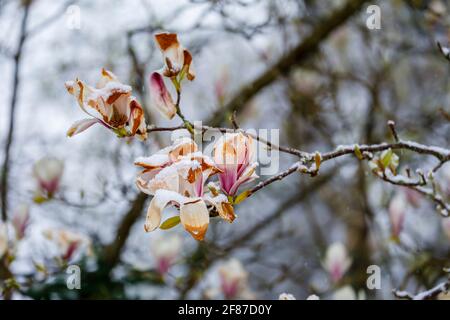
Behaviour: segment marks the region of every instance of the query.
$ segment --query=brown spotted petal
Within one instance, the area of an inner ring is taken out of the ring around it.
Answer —
[[[144,111],[138,101],[134,97],[130,97],[130,117],[129,124],[131,135],[137,135],[141,141],[147,139],[147,134],[145,118]]]
[[[186,230],[190,233],[193,238],[199,241],[203,240],[209,225],[209,213],[205,203],[200,197],[196,199],[191,199],[187,202],[183,203],[180,208],[180,218],[181,222]]]
[[[65,85],[68,92],[75,97],[81,109],[94,119],[96,119],[106,127],[112,129],[119,137],[137,135],[140,139],[144,140],[147,136],[144,114],[142,107],[131,94],[132,90],[130,86],[120,83],[117,78],[112,72],[102,69],[101,78],[96,87],[89,86],[82,81],[78,79],[74,81],[68,81]],[[72,126],[69,130],[68,135],[72,136],[90,127],[95,122],[79,121]],[[91,113],[90,110],[95,110],[97,115]]]
[[[168,153],[171,160],[172,161],[174,162],[179,160],[183,157],[191,154],[197,152],[198,148],[197,144],[190,138],[188,137],[183,137],[178,139],[177,139],[170,148]]]
[[[195,74],[191,65],[192,63],[192,56],[189,51],[180,44],[178,40],[177,34],[171,33],[160,33],[155,35],[155,40],[157,45],[162,52],[165,65],[163,72],[163,75],[167,77],[176,77],[181,72],[191,81],[195,79]]]
[[[216,210],[221,218],[231,223],[233,222],[236,216],[235,215],[233,206],[228,201],[227,197],[222,194],[215,196],[211,196],[208,194],[203,197],[204,201],[209,204],[213,206]]]

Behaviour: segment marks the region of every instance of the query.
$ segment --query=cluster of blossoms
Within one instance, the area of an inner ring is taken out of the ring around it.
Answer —
[[[242,133],[232,133],[221,137],[214,146],[213,159],[199,151],[198,145],[190,138],[182,138],[151,156],[138,158],[134,163],[142,169],[137,177],[136,184],[141,191],[153,196],[147,212],[145,227],[147,233],[161,226],[162,212],[166,206],[174,206],[179,209],[179,214],[162,224],[167,230],[167,225],[174,226],[180,222],[189,233],[197,240],[203,240],[209,224],[210,214],[219,216],[230,223],[235,219],[233,203],[240,186],[256,178],[255,170],[258,164],[254,160],[254,146],[252,138]],[[115,75],[109,71],[102,69],[100,80],[96,87],[92,87],[79,80],[66,82],[67,91],[75,97],[81,109],[92,117],[74,123],[66,135],[72,136],[84,131],[95,123],[99,123],[116,133],[118,137],[129,137],[136,136],[143,140],[148,136],[143,108],[131,94],[132,90],[130,86],[120,83]],[[192,125],[182,115],[179,105],[182,81],[186,78],[191,81],[196,77],[192,65],[192,55],[179,42],[176,34],[162,33],[155,35],[155,41],[163,56],[164,66],[159,70],[152,73],[150,77],[150,106],[171,120],[177,113],[192,134]],[[177,93],[176,103],[165,85],[164,78],[170,79]],[[210,184],[206,187],[207,180],[216,175],[218,176],[220,187]],[[93,115],[90,110],[96,111],[98,115]]]
[[[147,232],[156,230],[161,224],[162,209],[171,204],[179,209],[179,220],[187,231],[197,240],[202,240],[208,228],[211,210],[212,211],[231,224],[235,218],[233,206],[233,198],[241,185],[256,178],[255,171],[257,163],[253,161],[252,138],[240,133],[223,135],[215,144],[213,159],[198,151],[198,146],[191,138],[185,137],[176,140],[172,146],[167,147],[148,157],[143,157],[136,159],[135,164],[143,169],[135,180],[138,188],[143,192],[154,196],[148,208],[145,226]],[[210,184],[206,185],[207,180],[218,174],[220,187]]]

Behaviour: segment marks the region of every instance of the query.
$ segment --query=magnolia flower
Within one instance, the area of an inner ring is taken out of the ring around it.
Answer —
[[[306,300],[320,300],[320,298],[316,295],[313,294],[313,295],[308,296]]]
[[[49,229],[44,231],[45,238],[51,241],[56,244],[59,255],[63,261],[69,262],[75,255],[76,252],[81,253],[84,249],[86,254],[90,251],[91,242],[89,238],[81,234],[61,229]]]
[[[218,140],[214,146],[213,154],[215,163],[222,172],[219,175],[220,184],[223,192],[230,196],[234,196],[242,184],[246,183],[258,178],[255,172],[258,163],[254,161],[253,139],[252,138],[241,133],[227,133]]]
[[[61,178],[63,173],[64,165],[62,161],[52,157],[44,157],[35,163],[33,170],[33,174],[37,182],[38,186],[37,194],[36,199],[47,198],[51,198],[55,194],[59,187]]]
[[[252,294],[248,287],[248,272],[244,268],[239,260],[233,258],[223,263],[218,267],[218,272],[220,277],[221,285],[221,289],[222,293],[226,299],[233,299],[242,298],[240,299],[250,298]]]
[[[334,243],[329,246],[326,252],[325,258],[323,262],[324,267],[330,275],[333,282],[338,282],[348,270],[351,264],[351,259],[348,255],[346,247],[341,243]]]
[[[112,72],[102,69],[100,80],[95,88],[86,84],[82,80],[69,81],[65,84],[67,91],[76,98],[79,105],[84,112],[90,116],[89,118],[77,121],[69,128],[67,135],[70,137],[82,132],[97,123],[101,124],[115,132],[120,137],[138,136],[141,140],[145,140],[147,136],[146,126],[143,108],[131,94],[132,88],[119,82],[117,78]],[[88,111],[95,110],[99,115],[95,115]]]
[[[169,236],[159,239],[156,241],[152,242],[151,250],[154,257],[156,261],[156,268],[159,274],[163,275],[166,274],[170,267],[175,261],[181,249],[182,245],[180,237],[177,235],[172,235],[174,236]]]
[[[180,80],[185,76],[191,81],[195,79],[195,74],[191,65],[192,63],[192,57],[189,51],[182,46],[178,41],[177,34],[171,33],[160,33],[155,35],[155,41],[158,47],[162,52],[165,65],[161,72],[165,76],[171,78],[179,76]]]
[[[398,238],[403,228],[406,211],[407,207],[406,198],[403,193],[397,193],[390,202],[388,211],[389,213],[389,218],[391,226],[391,233],[394,238]]]
[[[172,119],[177,112],[177,109],[170,94],[165,85],[162,76],[157,72],[153,72],[150,77],[150,96],[151,100],[150,102],[151,106],[158,110],[160,113],[168,119]]]
[[[296,300],[295,296],[289,293],[281,293],[278,300]]]
[[[30,217],[29,212],[29,206],[24,204],[23,204],[19,206],[18,206],[14,212],[12,219],[12,225],[15,231],[16,237],[18,240],[23,239],[27,226],[28,226]]]
[[[443,218],[442,221],[442,227],[446,236],[447,236],[450,241],[450,218]]]
[[[2,258],[5,254],[8,248],[8,235],[7,226],[5,223],[1,222],[0,223],[0,258]]]
[[[198,152],[196,144],[190,139],[185,138],[177,141],[173,146],[163,149],[153,156],[146,158],[138,158],[135,163],[144,169],[138,176],[136,180],[137,187],[143,192],[154,196],[148,208],[146,222],[144,227],[147,232],[155,230],[161,223],[161,215],[164,208],[169,205],[173,205],[179,208],[180,213],[179,218],[185,229],[197,240],[203,240],[209,224],[209,211],[207,205],[212,205],[221,217],[231,222],[234,218],[234,211],[226,196],[219,194],[204,193],[204,185],[207,179],[220,171],[215,165],[210,158]]]

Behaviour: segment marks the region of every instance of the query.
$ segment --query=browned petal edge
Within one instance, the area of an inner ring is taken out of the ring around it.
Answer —
[[[73,85],[68,85],[66,82],[65,84],[66,90],[67,90],[69,94],[73,95],[74,93],[74,89]]]
[[[202,169],[200,168],[194,169],[190,168],[188,172],[188,176],[187,178],[188,182],[192,184],[193,183],[200,177],[202,173]],[[194,201],[193,203],[195,203]]]
[[[190,71],[190,66],[192,62],[192,56],[188,50],[186,49],[185,48],[183,52],[184,58],[184,67],[187,68],[186,73],[187,78],[189,81],[193,81],[195,78],[195,74]]]
[[[130,93],[130,92],[125,90],[119,89],[112,89],[106,101],[108,104],[112,104],[123,95],[131,94]]]
[[[114,78],[114,75],[109,71],[104,68],[102,68],[101,72],[102,76],[109,78],[111,80],[115,79]]]
[[[197,151],[198,149],[197,144],[196,146],[195,142],[191,141],[191,142],[183,144],[174,148],[169,152],[169,156],[172,161],[176,161],[181,157],[186,156]]]
[[[134,99],[130,100],[130,105],[131,115],[133,118],[133,127],[131,128],[131,132],[133,135],[136,134],[139,128],[141,123],[144,119],[144,113],[142,108],[140,104]],[[137,133],[141,134],[143,133],[139,132]]]
[[[84,85],[82,81],[77,78],[76,81],[77,84],[79,88],[79,91],[77,99],[81,106],[85,102],[83,101],[84,91]]]
[[[235,215],[233,206],[230,203],[226,202],[222,202],[221,205],[223,213],[224,216],[222,218],[231,223],[233,222],[236,216]]]
[[[187,230],[195,240],[199,241],[203,241],[208,228],[208,224],[205,224],[205,225],[198,227],[191,226],[189,225],[185,225],[186,232]]]
[[[208,163],[203,159],[201,157],[200,161],[199,159],[195,159],[200,162],[201,170],[204,171],[210,169],[212,170],[211,174],[209,176],[213,175],[217,173],[223,173],[224,171],[216,166],[213,165]]]
[[[146,173],[154,169],[159,168],[159,166],[155,166],[149,165],[145,163],[137,161],[136,162],[135,160],[134,165],[139,166],[145,169],[143,170],[142,174],[145,173]]]
[[[173,45],[178,46],[179,44],[177,37],[177,34],[173,33],[159,33],[154,36],[157,43],[161,50],[165,51]]]

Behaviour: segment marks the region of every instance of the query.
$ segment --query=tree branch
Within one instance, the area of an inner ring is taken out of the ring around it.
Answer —
[[[352,15],[356,13],[367,0],[349,0],[346,5],[318,23],[311,33],[300,44],[285,55],[274,65],[269,69],[253,81],[242,88],[224,107],[217,110],[208,122],[213,126],[218,126],[234,111],[239,112],[243,110],[246,103],[261,90],[272,83],[281,75],[287,74],[293,67],[302,63],[312,54],[316,52],[321,42],[331,33],[337,28],[348,20]]]

